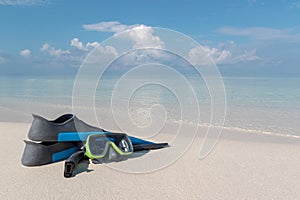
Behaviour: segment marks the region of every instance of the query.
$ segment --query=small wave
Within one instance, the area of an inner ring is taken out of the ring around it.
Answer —
[[[225,130],[229,130],[242,132],[258,134],[269,135],[282,137],[295,138],[300,138],[300,136],[294,135],[287,133],[277,133],[269,131],[263,130],[253,129],[249,129],[238,127],[226,127],[226,126],[222,128]]]
[[[218,125],[207,123],[199,123],[186,120],[168,120],[172,123],[174,123],[178,124],[182,123],[190,125],[198,125],[199,127],[212,128],[219,128],[223,130],[236,131],[244,133],[253,134],[259,134],[266,135],[283,137],[294,138],[300,139],[300,136],[291,134],[289,133],[278,133],[264,130],[254,129],[250,129],[241,127],[233,126],[226,126]]]

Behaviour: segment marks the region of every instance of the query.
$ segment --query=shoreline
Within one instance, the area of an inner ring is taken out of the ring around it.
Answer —
[[[268,138],[271,139],[269,142],[285,142],[290,140],[295,142],[295,143],[299,142],[300,144],[300,136],[294,135],[279,134],[277,133],[259,130],[246,129],[237,127],[228,127],[224,126],[222,132],[220,136],[220,139],[234,140],[239,140],[245,142],[249,141],[247,140],[243,140],[246,138],[253,142],[260,142],[259,138],[260,139],[262,139],[261,142],[268,142]],[[15,126],[22,125],[30,127],[31,123],[27,122],[17,122],[11,121],[7,122],[5,121],[0,121],[0,129],[2,125],[3,125]],[[203,139],[204,137],[203,133],[206,133],[208,126],[209,125],[198,125],[199,129],[202,130],[202,133],[199,133],[199,130],[195,137],[199,137]],[[213,127],[219,128],[219,126],[211,126],[211,128],[215,128]],[[168,132],[164,132],[162,133],[158,133],[161,134],[168,134]],[[115,132],[119,132],[117,131],[115,130]]]

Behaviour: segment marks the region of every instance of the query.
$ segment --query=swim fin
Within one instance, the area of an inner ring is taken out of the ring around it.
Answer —
[[[30,129],[28,133],[28,138],[33,141],[56,142],[70,142],[85,141],[89,134],[99,134],[108,133],[108,132],[100,128],[92,126],[79,119],[73,114],[65,114],[61,116],[54,120],[48,120],[38,115],[33,114],[33,121]],[[129,136],[131,140],[133,145],[136,144],[149,144],[154,143],[144,140],[135,137]]]
[[[105,131],[103,129],[92,126],[77,118],[75,115],[71,114],[65,114],[59,117],[54,120],[48,120],[38,115],[34,114],[33,113],[33,118],[34,118],[30,129],[28,133],[28,138],[33,141],[40,141],[57,142],[58,140],[58,133],[65,132],[101,132]]]
[[[62,143],[54,142],[44,142],[38,143],[30,141],[24,141],[25,143],[25,148],[22,157],[21,161],[24,166],[39,166],[56,162],[67,159],[71,155],[76,152],[80,150],[80,149],[83,145],[82,142],[68,142]]]
[[[35,141],[43,141],[39,142],[25,141],[25,148],[22,157],[22,164],[26,166],[38,166],[48,164],[59,161],[64,160],[68,158],[74,153],[78,151],[83,147],[83,143],[90,134],[102,134],[109,133],[102,129],[90,125],[77,118],[75,115],[69,114],[65,114],[52,121],[37,115],[33,115],[34,118],[30,129],[28,135],[28,139]],[[158,144],[131,136],[129,136],[135,150],[139,151],[157,149],[169,146],[167,143],[162,143]]]

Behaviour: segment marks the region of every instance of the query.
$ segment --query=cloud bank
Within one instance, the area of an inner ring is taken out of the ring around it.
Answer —
[[[93,41],[83,42],[77,37],[75,37],[70,40],[69,47],[60,48],[52,46],[48,43],[44,43],[40,49],[44,56],[38,58],[32,54],[31,50],[27,49],[24,49],[19,52],[19,55],[25,58],[30,58],[34,62],[37,58],[40,63],[43,62],[53,66],[67,66],[78,67],[90,52],[97,47],[97,51],[102,54],[108,54],[116,56],[120,56],[118,52],[113,46],[100,46],[99,41]],[[89,31],[108,32],[112,33],[117,40],[123,40],[130,43],[133,49],[149,48],[166,49],[165,44],[159,36],[155,34],[155,28],[141,24],[127,25],[114,21],[83,25],[84,29]],[[242,48],[233,41],[228,41],[214,45],[205,45],[201,47],[194,48],[189,51],[189,58],[197,63],[201,62],[201,57],[206,56],[210,56],[217,65],[233,65],[248,62],[260,62],[264,59],[257,55],[255,48],[249,49]],[[244,36],[264,39],[269,34],[273,34],[273,38],[284,38],[287,32],[274,29],[262,28],[251,28],[241,29],[229,27],[226,27],[219,30],[220,33],[228,35]],[[123,64],[128,66],[134,63],[143,63],[145,60],[150,59],[162,60],[172,62],[172,58],[166,56],[161,53],[163,51],[141,51],[143,52],[133,51],[123,59]],[[0,63],[4,63],[5,59],[0,57]]]
[[[83,28],[86,30],[94,31],[107,32],[115,33],[125,31],[133,28],[139,25],[126,25],[119,23],[121,22],[115,21],[108,21],[106,22],[102,22],[93,24],[89,24],[83,25]]]
[[[247,37],[258,40],[286,40],[293,41],[297,40],[300,41],[300,34],[296,33],[295,32],[294,34],[292,29],[278,29],[266,27],[252,27],[244,28],[228,27],[224,27],[220,29],[219,28],[218,32],[225,35],[238,36],[242,36]]]
[[[84,30],[103,32],[108,32],[113,33],[113,35],[116,39],[129,41],[132,45],[132,49],[151,48],[164,49],[165,45],[161,38],[155,34],[154,29],[149,26],[136,24],[132,25],[126,25],[116,21],[109,21],[107,22],[103,22],[92,24],[87,24],[83,25]],[[256,53],[256,49],[243,50],[232,41],[227,41],[229,42],[220,43],[216,46],[204,45],[201,49],[199,47],[191,49],[188,56],[192,61],[201,62],[201,57],[206,56],[210,56],[216,64],[223,65],[223,64],[227,65],[248,62],[258,61],[262,60]],[[46,42],[41,48],[41,51],[47,53],[50,57],[55,58],[56,62],[66,63],[68,66],[68,62],[73,66],[79,66],[86,56],[96,47],[99,52],[112,54],[118,57],[118,51],[112,46],[100,46],[100,43],[96,41],[83,43],[79,38],[76,37],[70,40],[70,48],[66,50],[61,50],[63,49],[53,47]],[[160,55],[159,51],[153,51],[151,55],[147,52],[142,53],[138,53],[138,51],[131,52],[133,53],[128,54],[126,59],[124,59],[124,65],[129,64],[128,62],[137,63],[142,63],[144,59],[155,58],[153,57],[164,59],[166,55]],[[256,32],[256,36],[262,38],[262,34],[256,29],[249,29],[241,30],[227,27],[219,31],[225,34],[248,36],[252,35],[252,32]],[[267,30],[272,33],[277,31],[266,29],[258,29],[262,32]],[[281,32],[277,32],[277,35],[281,35]],[[204,51],[205,55],[202,55]]]

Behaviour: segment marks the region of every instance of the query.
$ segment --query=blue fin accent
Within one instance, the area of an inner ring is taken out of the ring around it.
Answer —
[[[64,142],[81,141],[86,141],[87,137],[92,134],[101,134],[110,133],[108,132],[63,132],[58,134],[58,142]]]
[[[102,134],[111,133],[109,132],[63,132],[58,134],[58,142],[65,142],[82,141],[86,141],[87,137],[92,134]],[[155,144],[152,142],[148,141],[134,137],[130,136],[129,137],[133,145],[140,144]]]
[[[76,147],[74,147],[69,149],[53,154],[52,157],[52,162],[56,162],[61,160],[66,159],[74,153],[78,151],[78,148]]]
[[[140,139],[135,137],[129,136],[130,139],[133,145],[142,144],[155,144],[152,142]]]

